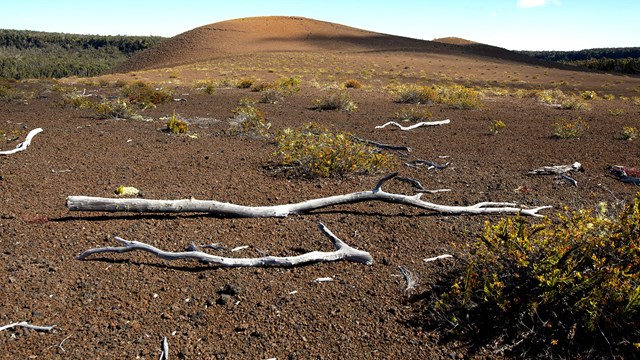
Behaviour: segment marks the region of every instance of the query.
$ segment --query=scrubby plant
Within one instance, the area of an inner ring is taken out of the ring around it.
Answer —
[[[483,105],[481,99],[481,93],[471,88],[460,85],[449,85],[447,86],[434,86],[434,88],[438,94],[437,102],[442,103],[452,108],[463,109],[474,109],[481,108]]]
[[[185,121],[180,119],[177,115],[175,111],[173,113],[166,122],[167,130],[168,131],[176,135],[185,134],[188,132],[188,125]]]
[[[557,89],[538,90],[537,96],[538,100],[542,102],[562,109],[569,110],[573,110],[588,109],[589,107],[582,96],[573,95],[564,93],[561,89]]]
[[[496,224],[486,222],[481,236],[462,250],[467,254],[466,263],[438,286],[427,312],[427,321],[434,327],[445,327],[450,336],[472,339],[476,345],[493,344],[509,351],[509,355],[516,358],[559,357],[585,358],[635,357],[640,349],[640,192],[618,217],[608,217],[605,204],[601,204],[598,212],[590,211],[567,212],[531,225],[521,216],[499,220]]]
[[[200,80],[195,83],[195,86],[196,90],[200,90],[209,95],[213,95],[216,93],[217,87],[214,81],[209,79],[210,80]]]
[[[329,91],[323,98],[317,99],[314,102],[315,108],[319,110],[337,110],[350,112],[354,112],[358,110],[357,104],[351,97],[348,92],[344,91]]]
[[[284,100],[284,96],[280,89],[274,88],[269,88],[260,92],[260,97],[259,102],[264,103],[271,104],[275,104]]]
[[[234,115],[231,119],[231,123],[234,128],[233,132],[238,133],[254,135],[265,137],[270,137],[269,130],[271,126],[271,123],[267,121],[265,113],[259,109],[252,105],[247,105],[245,106],[239,106],[233,111]]]
[[[394,118],[401,121],[412,122],[418,122],[427,120],[432,117],[432,113],[425,109],[411,107],[409,108],[405,108],[399,111],[394,114]]]
[[[246,89],[251,88],[254,82],[254,80],[249,78],[245,78],[241,79],[237,82],[236,87],[242,89]]]
[[[143,108],[153,107],[158,104],[165,102],[171,99],[172,97],[170,92],[164,89],[155,89],[150,85],[142,81],[137,81],[123,86],[121,92],[122,96],[127,98],[130,102],[138,105]]]
[[[605,94],[604,96],[603,94],[603,99],[608,100],[615,100],[615,95],[611,94]]]
[[[403,84],[388,87],[388,90],[394,98],[394,102],[400,103],[417,104],[425,104],[437,102],[438,96],[437,92],[432,88],[427,86],[413,85],[407,85]]]
[[[492,120],[491,123],[490,127],[490,131],[493,135],[497,135],[500,131],[506,127],[506,125],[503,121],[499,120]]]
[[[359,81],[355,79],[348,79],[341,85],[345,88],[349,88],[358,89],[362,88],[362,83]]]
[[[587,100],[592,100],[597,99],[597,94],[595,91],[587,90],[589,91],[584,91],[580,92],[580,95],[582,99]]]
[[[308,124],[298,131],[288,128],[280,132],[276,137],[277,149],[273,155],[288,175],[307,178],[330,177],[342,177],[354,174],[372,174],[382,170],[386,171],[394,168],[394,160],[393,155],[382,153],[378,149],[354,140],[352,134],[342,131],[332,132],[315,124]]]
[[[119,99],[112,101],[103,101],[95,105],[94,109],[98,118],[103,119],[130,119],[135,118],[137,114],[132,110],[130,105],[125,101]]]
[[[79,94],[75,94],[70,93],[63,95],[62,100],[63,106],[68,106],[73,108],[84,109],[89,109],[94,107],[94,103],[86,96]]]
[[[621,134],[623,139],[629,141],[631,141],[637,138],[639,134],[639,130],[635,127],[631,126],[624,126],[622,129]]]
[[[562,139],[577,138],[583,135],[588,126],[582,118],[579,118],[573,121],[570,121],[566,119],[561,119],[561,121],[554,124],[553,129],[553,135],[558,138]]]
[[[301,82],[300,78],[296,76],[286,77],[281,78],[273,84],[283,92],[287,94],[292,94],[298,92],[300,89],[300,82]]]
[[[626,112],[622,109],[609,109],[608,111],[611,116],[617,116],[622,115]]]
[[[632,103],[636,106],[640,106],[640,97],[634,96],[632,99]]]

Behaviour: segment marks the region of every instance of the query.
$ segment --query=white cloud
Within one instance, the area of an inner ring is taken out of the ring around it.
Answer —
[[[541,7],[552,3],[558,4],[560,0],[518,0],[517,2],[517,6],[521,8]]]

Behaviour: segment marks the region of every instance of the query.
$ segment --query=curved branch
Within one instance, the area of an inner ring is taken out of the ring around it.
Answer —
[[[8,155],[23,151],[29,146],[34,136],[43,131],[43,129],[41,128],[37,128],[32,130],[27,134],[25,141],[18,144],[15,149],[4,151],[0,151],[0,155]]]
[[[439,213],[450,214],[521,214],[541,217],[538,211],[552,207],[545,206],[529,209],[518,207],[514,203],[494,202],[484,202],[469,206],[452,206],[435,204],[421,200],[421,194],[411,196],[386,192],[382,190],[382,185],[389,180],[397,177],[397,172],[381,178],[372,191],[365,191],[314,199],[292,204],[264,206],[247,206],[210,200],[183,199],[179,200],[158,200],[127,198],[121,199],[80,196],[68,196],[66,206],[71,211],[131,212],[142,213],[155,213],[200,212],[218,216],[251,218],[282,217],[293,215],[306,214],[316,210],[332,206],[374,201],[405,205]]]
[[[384,128],[389,125],[394,125],[401,129],[399,130],[407,131],[415,129],[424,126],[434,126],[448,124],[450,123],[450,119],[446,119],[446,120],[426,122],[421,122],[408,126],[403,126],[396,122],[390,121],[384,124],[379,126],[375,126],[375,129],[380,129]]]
[[[23,322],[19,322],[6,325],[0,327],[0,331],[2,331],[16,327],[21,327],[37,331],[52,331],[55,327],[55,325],[51,326],[40,326],[32,325],[25,321],[21,321]]]
[[[267,256],[259,258],[230,258],[212,255],[195,249],[190,251],[176,252],[165,251],[148,244],[142,242],[125,240],[119,237],[114,238],[123,245],[119,247],[111,247],[95,248],[86,250],[75,258],[83,260],[94,254],[101,253],[121,253],[133,251],[145,251],[163,259],[170,261],[184,259],[191,259],[206,263],[214,264],[225,267],[249,267],[272,266],[281,266],[285,267],[296,266],[319,262],[329,262],[342,260],[356,262],[371,265],[374,260],[368,252],[356,249],[348,245],[336,236],[323,224],[319,221],[318,225],[322,233],[331,239],[336,250],[332,252],[328,252],[314,251],[296,256],[284,257]]]

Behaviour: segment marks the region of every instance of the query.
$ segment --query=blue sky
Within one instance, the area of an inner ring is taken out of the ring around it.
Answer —
[[[202,25],[235,18],[272,15],[303,16],[378,32],[428,40],[441,37],[454,36],[515,50],[575,50],[599,47],[625,47],[640,46],[640,0],[350,0],[274,0],[268,1],[246,0],[170,0],[4,0],[2,4],[2,16],[0,28],[87,34],[118,35],[156,35],[170,37]]]

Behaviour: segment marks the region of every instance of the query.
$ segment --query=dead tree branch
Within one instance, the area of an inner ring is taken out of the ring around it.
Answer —
[[[17,327],[21,327],[37,331],[44,331],[46,332],[51,331],[54,329],[55,325],[51,326],[40,326],[32,325],[25,321],[21,322],[18,322],[10,324],[3,326],[0,327],[0,331],[2,331]]]
[[[86,250],[75,258],[82,260],[94,254],[103,253],[121,253],[133,251],[145,251],[163,259],[170,261],[184,259],[191,259],[206,263],[213,264],[225,267],[247,267],[278,266],[285,267],[296,266],[319,262],[329,262],[342,260],[356,262],[370,265],[373,263],[373,259],[369,253],[349,246],[336,236],[323,224],[319,222],[318,225],[321,232],[331,239],[336,250],[332,252],[325,252],[315,251],[295,256],[283,257],[267,256],[259,258],[230,258],[212,255],[195,249],[190,251],[176,252],[164,251],[153,246],[142,242],[125,240],[119,237],[114,238],[124,246],[118,247],[111,247],[95,248]]]
[[[8,155],[23,151],[29,146],[34,136],[43,131],[43,129],[41,128],[37,128],[32,130],[27,134],[25,141],[18,144],[15,149],[4,151],[0,151],[0,155]]]
[[[412,130],[414,129],[425,126],[434,126],[447,124],[451,123],[449,119],[445,119],[445,120],[426,122],[421,122],[408,126],[403,126],[396,122],[390,121],[380,126],[375,126],[375,129],[381,129],[386,127],[387,126],[392,125],[396,126],[401,129],[399,130],[406,131]]]
[[[424,166],[429,170],[435,169],[440,170],[447,168],[450,164],[450,162],[445,163],[444,165],[440,165],[430,161],[419,159],[413,161],[405,163],[406,166],[414,168],[417,168],[421,166]]]
[[[461,214],[519,214],[542,217],[538,212],[552,206],[544,206],[528,209],[520,207],[513,203],[503,202],[483,202],[468,206],[452,206],[435,204],[421,200],[421,193],[411,196],[385,192],[381,188],[384,183],[396,177],[398,173],[393,173],[381,179],[372,190],[309,200],[298,203],[267,206],[247,206],[210,200],[183,199],[179,200],[158,200],[127,198],[109,198],[78,196],[68,196],[66,205],[70,211],[130,212],[141,213],[158,213],[199,212],[219,216],[252,218],[281,217],[304,214],[327,207],[371,201],[379,201],[389,203],[405,205],[439,213],[456,215]]]
[[[360,138],[353,136],[352,137],[353,140],[359,142],[372,146],[383,149],[394,150],[411,152],[412,151],[410,147],[406,146],[391,145],[387,144],[380,143],[370,140]]]
[[[571,171],[584,171],[584,170],[580,162],[575,162],[575,163],[567,165],[548,166],[544,166],[533,170],[527,174],[534,175],[562,175],[567,173]]]

